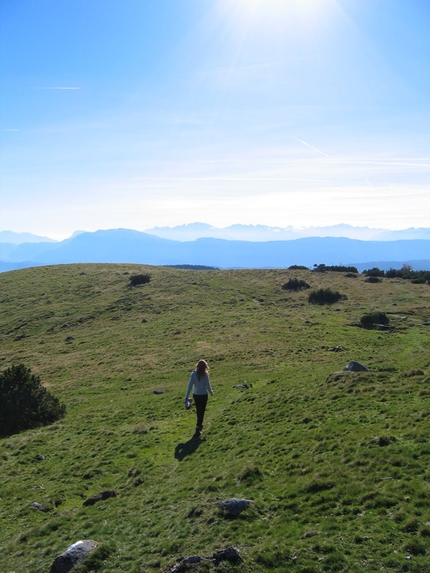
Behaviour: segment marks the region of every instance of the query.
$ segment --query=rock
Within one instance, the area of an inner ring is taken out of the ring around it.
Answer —
[[[105,500],[111,497],[115,497],[117,496],[117,492],[113,490],[106,490],[104,491],[99,493],[85,500],[83,503],[84,506],[90,506],[100,501]]]
[[[44,512],[48,512],[49,510],[45,507],[39,503],[37,502],[32,502],[30,505],[31,508],[36,510],[39,511]]]
[[[252,384],[246,382],[248,381],[244,380],[239,384],[237,384],[233,386],[233,388],[242,390],[246,390],[252,388]]]
[[[158,388],[159,389],[154,389],[153,392],[154,394],[159,395],[163,394],[165,393],[164,389]]]
[[[198,563],[202,561],[202,557],[198,555],[194,555],[186,558],[184,560],[185,563],[192,564]]]
[[[194,555],[185,558],[181,557],[178,564],[173,567],[170,571],[170,573],[183,573],[190,570],[195,568],[189,567],[201,562],[203,558],[198,555]]]
[[[345,348],[341,346],[336,346],[331,349],[334,352],[340,352],[345,351]]]
[[[215,564],[217,564],[222,561],[228,561],[236,564],[244,560],[241,557],[238,550],[231,546],[224,549],[222,549],[213,554],[213,560]]]
[[[41,455],[42,454],[37,454],[36,457],[37,460],[43,461],[45,460],[45,456]]]
[[[68,547],[61,555],[57,556],[52,565],[49,573],[68,573],[74,566],[83,562],[85,558],[97,545],[96,541],[88,540],[79,541]]]
[[[343,370],[346,371],[358,372],[363,371],[370,371],[367,367],[360,363],[356,361],[352,361],[347,364]]]
[[[229,516],[235,517],[239,515],[245,510],[253,504],[252,500],[237,498],[232,498],[232,499],[222,502],[219,505],[220,509],[226,512]]]
[[[68,337],[67,335],[66,342],[70,342],[76,339],[75,338],[75,337],[71,335],[69,335]]]
[[[141,322],[143,323],[147,323],[149,321],[145,318],[143,318]]]

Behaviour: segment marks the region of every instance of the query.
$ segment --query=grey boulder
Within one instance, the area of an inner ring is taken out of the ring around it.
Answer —
[[[358,372],[363,371],[370,371],[367,367],[360,363],[356,361],[350,361],[345,367],[343,370],[346,371]]]
[[[50,573],[67,573],[76,565],[82,563],[87,556],[97,545],[96,541],[88,540],[81,540],[71,545],[60,555],[56,557],[51,567]]]
[[[252,500],[237,498],[232,498],[232,499],[222,502],[219,505],[220,509],[226,512],[230,516],[235,517],[239,515],[245,510],[253,504]]]

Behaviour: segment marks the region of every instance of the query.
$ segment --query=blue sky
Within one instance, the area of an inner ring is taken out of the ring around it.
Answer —
[[[395,229],[430,226],[430,2],[426,0],[60,0],[2,0],[0,7],[0,230],[26,231],[63,239],[75,231],[123,227],[137,229],[202,221],[220,227],[236,223],[304,227],[345,223]]]

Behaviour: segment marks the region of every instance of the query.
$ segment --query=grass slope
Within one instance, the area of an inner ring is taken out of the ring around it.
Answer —
[[[67,406],[66,418],[53,425],[0,439],[0,571],[47,572],[56,555],[81,538],[99,541],[98,557],[75,571],[131,572],[169,570],[180,555],[208,555],[231,544],[238,548],[245,561],[236,567],[224,563],[218,570],[283,572],[390,571],[430,572],[429,399],[430,286],[385,279],[380,284],[365,284],[364,277],[348,278],[341,273],[314,273],[302,270],[191,271],[138,265],[72,265],[28,269],[0,274],[0,365],[24,362]],[[184,411],[183,399],[190,371],[201,356],[209,361],[215,397],[209,400],[203,440],[190,443],[195,421],[194,411]],[[333,288],[348,297],[332,306],[308,305],[308,291],[291,293],[281,288],[291,277],[307,281],[312,289]],[[255,503],[237,519],[228,519],[219,512],[218,503],[232,497],[246,497]],[[365,330],[356,326],[362,315],[374,311],[387,312],[392,330]],[[128,273],[151,273],[151,283],[130,290]],[[104,490],[116,490],[117,496],[86,507],[83,500]],[[352,359],[370,367],[371,373],[338,373]],[[42,513],[29,506],[35,501],[50,510]],[[245,381],[253,386],[246,391],[232,387]],[[153,394],[160,387],[165,394]]]

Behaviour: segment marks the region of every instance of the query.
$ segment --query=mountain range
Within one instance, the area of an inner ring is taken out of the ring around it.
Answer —
[[[262,225],[248,225],[236,224],[223,228],[219,228],[203,223],[197,222],[173,227],[154,227],[145,231],[146,232],[164,238],[181,241],[191,241],[200,238],[217,238],[229,240],[256,241],[268,241],[291,240],[309,237],[334,237],[366,240],[387,241],[421,239],[430,240],[430,228],[412,228],[400,230],[388,230],[379,228],[359,227],[343,224],[325,227],[319,227],[295,228],[291,226],[285,227],[274,227]]]
[[[58,242],[23,243],[18,245],[10,243],[0,243],[0,271],[31,266],[76,263],[132,263],[156,265],[202,265],[223,268],[284,268],[295,264],[311,267],[316,264],[337,265],[354,265],[359,270],[376,266],[382,269],[399,268],[404,264],[410,264],[414,269],[430,270],[430,239],[416,239],[389,241],[368,241],[339,237],[310,237],[288,240],[254,242],[213,238],[200,238],[190,241],[179,241],[158,237],[153,234],[126,229],[113,229],[74,234],[71,238]]]

